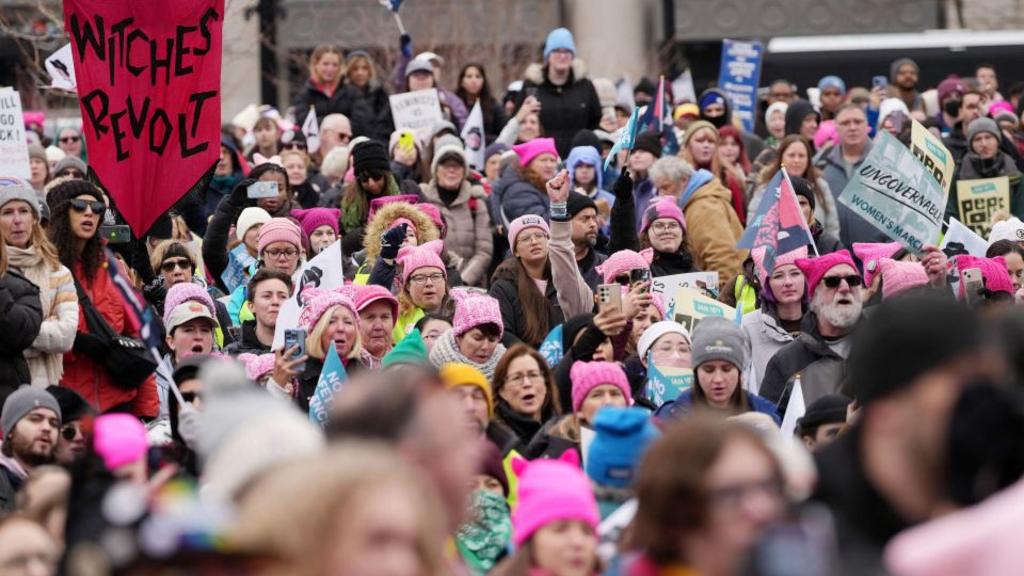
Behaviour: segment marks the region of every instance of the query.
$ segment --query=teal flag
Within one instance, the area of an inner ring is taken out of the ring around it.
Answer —
[[[328,349],[326,358],[316,387],[309,403],[309,415],[310,421],[322,427],[326,426],[330,409],[333,403],[334,396],[342,387],[347,380],[347,373],[333,344]]]

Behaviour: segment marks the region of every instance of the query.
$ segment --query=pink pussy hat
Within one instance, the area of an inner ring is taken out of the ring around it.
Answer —
[[[596,531],[601,518],[590,482],[580,467],[579,456],[575,450],[568,450],[558,459],[540,459],[529,462],[523,459],[513,459],[512,468],[518,478],[518,505],[512,515],[513,531],[513,541],[517,549],[529,540],[535,532],[549,523],[561,520],[580,520]]]
[[[558,160],[559,155],[553,138],[535,138],[527,142],[514,146],[513,149],[519,157],[521,165],[525,167],[534,159],[538,156],[546,153],[552,155]]]
[[[815,291],[825,274],[831,269],[844,264],[849,265],[856,273],[857,267],[852,257],[846,249],[833,252],[816,258],[798,259],[796,262],[797,267],[804,273],[806,280],[806,284],[809,298],[813,298]]]
[[[458,337],[477,327],[489,324],[495,325],[499,331],[499,338],[503,333],[503,324],[499,302],[489,295],[472,292],[464,289],[455,289],[451,291],[451,295],[455,302],[455,308],[453,320],[454,335]]]
[[[443,240],[434,240],[418,246],[409,246],[401,248],[396,259],[403,264],[402,275],[402,281],[403,285],[407,284],[410,276],[418,269],[428,267],[437,268],[447,279],[446,268],[440,256],[443,249]]]
[[[853,251],[857,258],[861,260],[863,267],[864,285],[870,287],[875,276],[879,270],[879,261],[883,258],[892,258],[902,247],[899,243],[893,242],[888,243],[853,243]]]
[[[924,268],[919,262],[905,262],[895,261],[889,258],[882,258],[879,263],[879,270],[882,280],[881,290],[883,299],[888,299],[916,287],[927,285],[929,280]]]

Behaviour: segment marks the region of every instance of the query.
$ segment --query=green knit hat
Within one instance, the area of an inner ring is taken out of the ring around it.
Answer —
[[[382,358],[382,367],[387,368],[390,366],[398,364],[418,364],[429,365],[429,358],[427,348],[425,342],[419,329],[414,329],[404,338],[388,353]]]

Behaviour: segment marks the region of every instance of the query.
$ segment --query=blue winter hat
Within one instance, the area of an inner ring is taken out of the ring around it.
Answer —
[[[575,171],[577,166],[581,164],[594,166],[596,174],[596,183],[598,189],[603,189],[603,176],[601,166],[601,159],[600,154],[596,148],[592,146],[578,146],[571,149],[568,157],[566,161],[566,167],[570,180],[570,186],[575,186]]]
[[[576,50],[572,33],[567,28],[561,27],[551,31],[547,37],[543,53],[545,60],[549,56],[552,51],[559,49],[570,50],[575,56]]]
[[[831,87],[837,88],[841,94],[846,94],[846,86],[844,81],[840,77],[833,75],[829,75],[821,78],[818,83],[818,89],[822,91],[826,88]]]
[[[661,435],[652,422],[649,413],[645,409],[635,407],[627,408],[606,407],[599,410],[594,421],[594,428],[596,435],[589,448],[585,471],[592,481],[599,485],[621,488],[629,487],[633,482],[635,472],[644,453],[650,444]]]

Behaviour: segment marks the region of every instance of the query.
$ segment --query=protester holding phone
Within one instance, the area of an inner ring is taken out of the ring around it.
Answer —
[[[364,248],[364,231],[369,217],[371,200],[385,196],[408,195],[419,195],[419,186],[408,180],[399,180],[391,171],[391,165],[384,144],[373,140],[359,143],[351,149],[354,179],[345,186],[340,205],[342,212],[341,223],[342,249],[344,254],[354,254]]]

